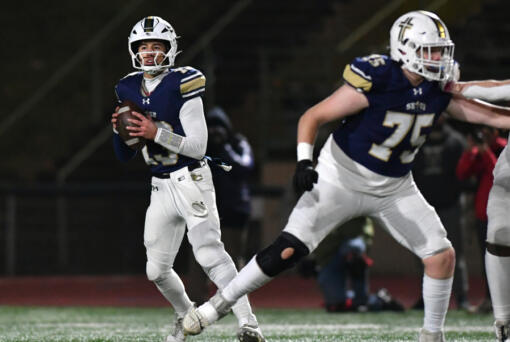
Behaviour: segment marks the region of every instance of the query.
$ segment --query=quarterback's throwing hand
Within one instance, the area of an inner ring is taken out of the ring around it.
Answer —
[[[296,170],[294,175],[293,182],[295,191],[300,194],[305,191],[311,191],[314,183],[317,183],[318,179],[318,174],[313,168],[313,164],[311,160],[304,159],[298,162],[296,166]]]

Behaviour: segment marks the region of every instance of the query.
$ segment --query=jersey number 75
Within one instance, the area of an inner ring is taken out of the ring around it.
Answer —
[[[410,144],[415,148],[412,150],[406,150],[401,153],[400,156],[401,163],[405,164],[410,163],[414,160],[415,156],[418,151],[420,146],[425,142],[426,136],[421,134],[421,128],[433,126],[434,114],[422,114],[418,115],[414,114],[387,111],[383,122],[383,126],[388,127],[393,127],[397,126],[391,135],[380,145],[373,143],[369,151],[370,155],[386,162],[390,159],[393,149],[399,145],[404,139],[412,127],[412,132],[410,138]]]

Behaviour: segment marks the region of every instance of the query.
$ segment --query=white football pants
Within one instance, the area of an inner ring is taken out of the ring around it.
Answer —
[[[311,191],[304,192],[291,214],[284,230],[300,239],[312,252],[319,243],[332,229],[353,218],[361,216],[368,216],[373,218],[383,227],[401,244],[422,259],[436,254],[450,247],[451,243],[446,237],[446,231],[433,207],[428,204],[417,188],[411,175],[399,178],[386,177],[376,174],[349,158],[330,137],[322,149],[316,169],[319,174],[318,182]]]
[[[510,150],[508,144],[500,155],[494,170],[494,182],[489,197],[487,209],[488,221],[487,242],[502,246],[510,247],[510,171]],[[486,252],[485,258],[487,276],[492,302],[495,320],[500,320],[506,322],[510,321],[510,293],[509,289],[510,279],[510,257],[506,256],[499,256]]]
[[[507,145],[499,157],[494,170],[494,179],[493,186],[490,192],[487,209],[488,219],[488,224],[487,241],[494,244],[510,246],[510,225],[509,220],[510,214],[510,150]]]
[[[147,275],[149,280],[154,281],[162,293],[171,303],[179,314],[183,309],[178,305],[185,302],[188,308],[191,304],[184,291],[175,290],[183,287],[180,278],[175,276],[172,267],[183,238],[187,225],[188,231],[187,235],[197,261],[202,267],[208,276],[216,285],[220,289],[224,288],[232,278],[238,274],[231,257],[227,254],[221,241],[221,234],[214,187],[210,167],[207,164],[190,172],[186,166],[172,173],[168,179],[152,178],[152,191],[150,205],[147,209],[144,234],[144,242],[147,253]],[[239,320],[239,325],[257,322],[252,312],[247,297],[243,296],[232,309]]]

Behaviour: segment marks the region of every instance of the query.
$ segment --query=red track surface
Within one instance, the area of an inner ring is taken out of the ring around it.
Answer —
[[[22,277],[0,278],[0,305],[66,306],[107,306],[148,307],[169,306],[152,283],[143,276],[55,276],[53,277]],[[251,302],[254,307],[265,308],[319,308],[322,304],[322,299],[316,282],[312,279],[304,279],[298,276],[281,276],[250,295]],[[420,292],[420,279],[413,277],[371,277],[371,283],[372,291],[385,286],[393,296],[407,307],[411,306],[418,297]],[[469,296],[472,304],[480,303],[485,290],[480,279],[473,278],[470,282],[470,291]]]

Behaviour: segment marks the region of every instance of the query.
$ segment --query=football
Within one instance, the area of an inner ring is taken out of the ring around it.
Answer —
[[[131,112],[137,112],[143,115],[144,114],[143,110],[138,107],[133,101],[128,100],[124,100],[119,106],[117,122],[117,130],[120,136],[125,143],[132,149],[137,151],[143,148],[146,144],[146,139],[142,137],[134,137],[129,135],[130,131],[126,128],[129,126],[133,126],[135,125],[127,120],[132,119],[138,119]]]

